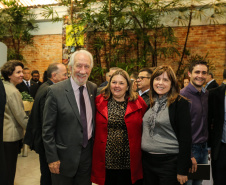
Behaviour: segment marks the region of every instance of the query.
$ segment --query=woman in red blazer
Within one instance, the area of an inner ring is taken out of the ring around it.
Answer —
[[[147,108],[147,106],[143,99],[136,93],[132,91],[131,83],[128,74],[123,70],[117,70],[112,76],[107,86],[102,90],[100,95],[96,97],[96,121],[92,168],[91,182],[101,185],[128,185],[141,183],[140,179],[143,178],[141,154],[142,118]]]

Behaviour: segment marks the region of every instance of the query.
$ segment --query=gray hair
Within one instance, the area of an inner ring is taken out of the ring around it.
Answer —
[[[57,71],[59,69],[58,66],[60,63],[53,63],[49,65],[47,69],[47,78],[51,78],[52,77],[52,73]]]
[[[71,55],[69,64],[68,65],[69,69],[71,66],[73,68],[75,61],[75,59],[76,55],[82,53],[86,55],[90,58],[91,64],[91,68],[93,68],[93,57],[91,53],[89,51],[85,50],[79,50],[75,52]]]

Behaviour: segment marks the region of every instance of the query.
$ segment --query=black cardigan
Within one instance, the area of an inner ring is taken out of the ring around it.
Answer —
[[[177,99],[169,106],[169,112],[170,122],[175,133],[179,144],[179,151],[177,165],[177,174],[183,175],[187,175],[188,171],[191,166],[191,147],[192,143],[191,128],[191,122],[190,113],[189,102],[183,97],[179,95],[178,95]]]
[[[189,167],[190,169],[192,164],[191,161],[191,147],[192,143],[191,126],[191,122],[190,111],[189,102],[187,99],[180,95],[179,94],[177,98],[169,107],[169,116],[171,125],[176,135],[179,145],[179,151],[177,163],[177,174],[184,175],[188,175]],[[150,104],[147,109],[148,111],[150,107]]]

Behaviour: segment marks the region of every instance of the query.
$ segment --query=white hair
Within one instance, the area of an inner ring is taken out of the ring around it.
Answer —
[[[73,68],[75,61],[75,59],[76,55],[82,53],[86,55],[90,58],[91,64],[91,68],[93,68],[93,58],[92,54],[88,51],[83,49],[84,50],[79,50],[75,52],[71,55],[69,65],[68,63],[69,70],[71,66],[71,68]]]

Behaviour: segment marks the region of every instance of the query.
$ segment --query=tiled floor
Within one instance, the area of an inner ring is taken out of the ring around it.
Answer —
[[[23,158],[21,153],[18,157],[17,168],[16,174],[15,181],[14,185],[40,185],[40,170],[38,154],[37,154],[33,151],[28,151],[28,156]],[[94,183],[93,185],[95,185]]]
[[[28,156],[26,157],[22,157],[21,153],[18,157],[17,168],[15,180],[15,184],[13,185],[40,185],[40,174],[39,163],[38,154],[37,154],[33,151],[28,151]],[[206,181],[202,183],[204,184],[202,185],[212,185],[212,182],[208,181]],[[94,183],[93,185],[95,185]]]
[[[40,185],[40,174],[39,163],[38,154],[37,154],[33,151],[29,151],[27,157],[22,157],[22,155],[21,153],[18,157],[17,168],[16,174],[15,181],[14,185]]]

